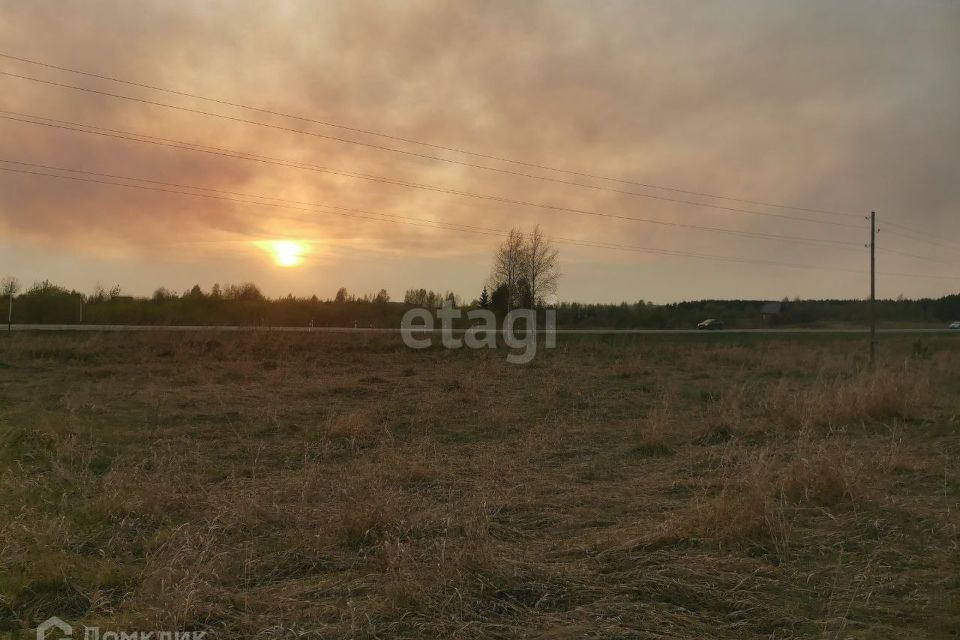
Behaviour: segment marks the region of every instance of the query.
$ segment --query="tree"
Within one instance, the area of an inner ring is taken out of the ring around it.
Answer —
[[[410,305],[422,307],[427,306],[428,291],[424,288],[419,289],[413,289],[407,290],[404,300],[405,303]]]
[[[389,302],[390,298],[389,294],[385,289],[381,289],[375,297],[374,302],[378,304],[383,305]]]
[[[91,294],[88,299],[90,302],[94,302],[96,303],[105,301],[107,295],[106,291],[100,282],[97,282],[93,289]]]
[[[17,298],[18,314],[20,321],[52,323],[60,323],[77,318],[78,302],[82,313],[82,295],[75,291],[70,290],[46,280],[42,280],[35,283]]]
[[[527,238],[526,245],[526,258],[524,262],[526,273],[526,281],[529,288],[529,297],[532,305],[542,305],[546,296],[556,293],[560,276],[558,261],[558,252],[537,224]]]
[[[501,315],[507,313],[510,307],[510,292],[505,284],[501,284],[492,291],[489,308],[493,311]]]
[[[19,280],[15,277],[11,276],[7,276],[0,280],[0,293],[5,296],[9,296],[16,295],[19,291],[21,287]]]
[[[38,296],[52,296],[68,294],[69,292],[63,287],[56,285],[45,279],[45,280],[34,283],[27,291],[25,295]]]
[[[255,283],[247,282],[236,285],[228,285],[225,290],[224,294],[226,298],[230,299],[248,301],[263,301],[265,298]]]
[[[556,293],[560,275],[558,263],[558,251],[539,227],[535,226],[530,235],[525,235],[518,229],[511,229],[508,236],[496,251],[489,286],[495,293],[502,285],[507,290],[507,311],[514,307],[530,307],[542,305],[547,296]]]
[[[485,309],[489,306],[490,300],[488,290],[486,286],[484,286],[479,299],[479,306]]]
[[[20,283],[18,279],[12,276],[5,276],[0,282],[0,293],[8,297],[8,331],[10,331],[12,326],[12,311],[13,299],[20,289]]]
[[[338,304],[344,304],[347,300],[347,290],[344,286],[338,289],[335,297],[334,302]]]
[[[514,306],[518,282],[526,270],[524,263],[526,259],[525,242],[524,234],[518,228],[512,228],[504,241],[498,248],[494,256],[494,263],[491,275],[491,286],[495,291],[501,287],[505,288],[507,295],[507,312]]]
[[[176,293],[164,287],[160,287],[153,292],[152,300],[155,302],[163,302],[168,300],[177,299]]]
[[[516,307],[526,309],[533,308],[535,304],[529,280],[526,275],[522,275],[518,280],[515,286],[512,298]]]

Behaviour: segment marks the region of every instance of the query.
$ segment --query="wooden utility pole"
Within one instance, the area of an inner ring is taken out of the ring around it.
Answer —
[[[870,247],[870,277],[871,281],[870,286],[870,364],[874,363],[876,347],[876,327],[877,323],[876,312],[876,277],[875,264],[876,242],[876,212],[871,212],[870,219],[871,226]]]

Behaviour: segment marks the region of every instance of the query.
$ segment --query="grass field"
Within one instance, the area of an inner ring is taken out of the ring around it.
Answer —
[[[455,638],[956,638],[960,622],[960,342],[954,338],[884,338],[877,368],[866,368],[864,337],[812,336],[566,337],[527,366],[507,365],[502,351],[407,350],[395,336],[280,334],[23,334],[0,336],[0,630],[27,629],[54,613],[71,622],[117,629],[207,630],[208,637]]]

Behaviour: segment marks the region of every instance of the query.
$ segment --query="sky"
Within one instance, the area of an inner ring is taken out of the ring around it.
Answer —
[[[0,57],[0,159],[45,167],[0,163],[0,191],[0,272],[28,284],[45,279],[82,291],[117,284],[129,294],[253,280],[269,295],[332,295],[341,286],[360,294],[386,288],[395,299],[411,287],[454,291],[468,300],[479,296],[503,230],[540,225],[560,250],[560,299],[588,302],[865,297],[869,291],[869,211],[878,213],[878,296],[937,296],[960,291],[960,7],[954,0],[737,1],[335,1],[0,0],[0,54],[177,91],[165,92]],[[303,247],[293,266],[279,266],[269,247],[282,240]]]

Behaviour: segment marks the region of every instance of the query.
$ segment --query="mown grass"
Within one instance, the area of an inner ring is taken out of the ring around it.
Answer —
[[[17,334],[0,338],[0,630],[27,629],[51,615],[106,629],[206,630],[209,637],[436,638],[953,637],[960,626],[960,479],[960,342],[945,337],[924,340],[885,338],[878,366],[866,367],[862,338],[649,338],[641,336],[565,340],[526,367],[506,364],[503,351],[409,351],[388,335],[206,334]]]

